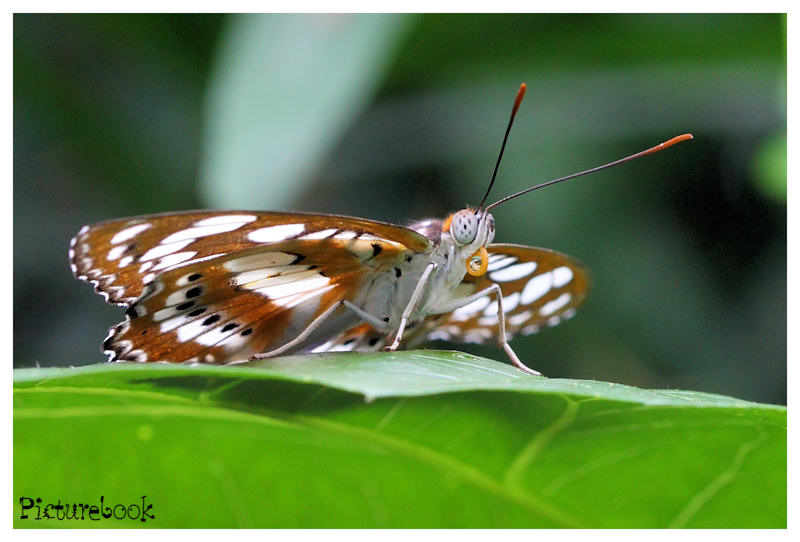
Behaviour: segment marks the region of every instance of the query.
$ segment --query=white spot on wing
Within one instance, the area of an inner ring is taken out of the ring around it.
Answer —
[[[510,312],[514,310],[518,305],[521,297],[519,292],[515,292],[503,298],[503,307],[505,312]]]
[[[350,231],[344,231],[340,233],[339,233],[334,236],[335,239],[340,239],[347,240],[352,239],[356,237],[356,232]]]
[[[505,313],[513,311],[518,306],[520,299],[520,292],[515,292],[503,298],[503,308]],[[497,316],[499,305],[497,300],[495,300],[487,307],[483,314],[486,316]]]
[[[316,347],[309,352],[313,353],[316,353],[327,352],[330,347],[334,344],[335,341],[336,340],[332,339]]]
[[[311,350],[311,353],[331,352],[340,351],[350,351],[354,350],[357,345],[356,340],[348,344],[344,343],[340,344],[336,344],[336,339],[334,338],[318,346]]]
[[[288,265],[296,260],[297,255],[279,252],[269,252],[267,253],[250,255],[228,261],[224,263],[224,267],[230,271],[236,273],[241,273],[247,271]]]
[[[274,303],[288,309],[292,308],[310,299],[320,296],[331,289],[335,287],[335,285],[329,285],[329,286],[313,291],[307,293],[303,293],[278,299],[270,300]]]
[[[555,299],[548,302],[540,308],[540,314],[544,316],[548,316],[556,312],[560,309],[564,307],[569,302],[572,296],[569,292],[565,292]]]
[[[180,241],[168,244],[161,244],[154,247],[149,250],[139,260],[144,262],[158,258],[161,258],[165,256],[179,251],[191,243],[195,239],[188,239],[186,240]]]
[[[497,325],[499,322],[496,316],[497,315],[493,316],[485,316],[478,319],[478,324],[481,326],[488,326]]]
[[[171,306],[180,304],[187,301],[186,294],[191,288],[186,289],[178,290],[171,293],[167,298],[165,302],[165,306]]]
[[[177,328],[177,336],[179,341],[185,342],[195,337],[208,328],[202,324],[205,319],[196,319]]]
[[[560,287],[566,285],[573,277],[573,272],[568,266],[562,266],[551,271],[553,278],[553,287]]]
[[[434,330],[428,334],[427,338],[432,341],[435,340],[442,340],[447,341],[451,339],[451,335],[445,331],[441,330]]]
[[[501,269],[490,273],[491,280],[503,282],[504,281],[512,281],[520,279],[530,274],[537,268],[537,262],[524,262]]]
[[[248,234],[248,239],[254,242],[261,243],[269,243],[281,241],[294,237],[305,231],[305,225],[299,223],[295,224],[286,224],[267,227],[258,229],[253,231]]]
[[[226,339],[229,335],[233,334],[238,327],[233,330],[222,331],[225,325],[226,324],[221,324],[209,331],[198,336],[195,341],[206,346],[214,346]]]
[[[350,242],[347,247],[348,251],[357,256],[362,260],[367,260],[375,255],[374,249],[372,241],[366,240],[361,235],[359,238]]]
[[[315,232],[302,236],[301,239],[322,239],[330,237],[338,231],[336,228],[327,229]]]
[[[169,244],[187,240],[192,241],[196,240],[197,238],[224,233],[235,230],[243,226],[245,222],[237,222],[233,223],[229,223],[192,227],[178,231],[168,236],[161,241],[161,244]]]
[[[176,265],[194,257],[197,253],[194,251],[187,251],[168,255],[162,258],[157,265],[153,267],[153,271],[164,269],[171,266]]]
[[[123,245],[119,245],[114,247],[108,252],[107,259],[111,261],[111,260],[115,260],[119,258],[125,251],[127,247]]]
[[[152,317],[154,322],[160,322],[169,318],[171,318],[177,314],[176,308],[172,307],[168,307],[155,312]]]
[[[288,283],[259,288],[255,290],[259,294],[274,300],[298,294],[316,290],[326,287],[330,282],[329,278],[321,275],[315,272],[316,277],[309,278],[302,280],[297,280]]]
[[[252,271],[246,272],[239,275],[234,279],[235,285],[241,285],[247,289],[254,290],[262,288],[276,286],[292,282],[310,279],[314,277],[321,276],[318,272],[313,270],[307,271],[307,266],[285,266],[287,267]]]
[[[353,351],[357,345],[355,341],[349,343],[344,343],[336,345],[329,347],[327,351],[331,352],[344,351]]]
[[[548,272],[534,277],[528,281],[522,292],[521,299],[522,304],[526,305],[531,303],[543,296],[551,289],[552,281],[552,276],[550,272]]]
[[[177,328],[185,324],[189,320],[186,316],[182,315],[177,317],[170,318],[164,321],[160,326],[160,332],[165,333]]]
[[[138,224],[124,229],[120,231],[112,237],[111,244],[117,244],[132,238],[142,232],[153,226],[149,223],[144,223],[142,224]],[[83,230],[80,232],[83,233]]]
[[[507,323],[512,326],[519,326],[523,324],[527,321],[533,316],[533,311],[528,310],[521,313],[511,316],[507,318]]]
[[[498,270],[503,268],[518,260],[512,256],[499,255],[495,254],[490,256],[487,270],[490,272]]]
[[[217,346],[220,346],[232,351],[240,348],[253,336],[242,336],[240,332],[241,326],[239,326],[226,338],[221,341]]]

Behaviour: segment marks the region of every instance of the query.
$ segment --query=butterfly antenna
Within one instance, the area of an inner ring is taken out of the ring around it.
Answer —
[[[612,162],[553,180],[548,181],[505,197],[487,207],[486,211],[502,203],[537,189],[557,183],[602,170],[658,152],[678,143],[693,139],[693,134],[682,134],[648,149]]]
[[[512,110],[509,122],[507,126],[501,148],[490,183],[485,195],[476,212],[477,215],[483,206],[493,186],[504,151],[513,121],[526,91],[526,84],[522,83],[519,88]]]

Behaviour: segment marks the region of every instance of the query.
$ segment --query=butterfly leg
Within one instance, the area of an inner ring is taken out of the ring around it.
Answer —
[[[497,298],[498,306],[499,344],[503,349],[515,366],[524,371],[534,375],[541,376],[541,373],[526,366],[518,357],[509,344],[507,337],[505,325],[505,318],[502,293],[499,285],[493,284],[485,289],[442,307],[436,307],[436,311],[443,313],[452,311],[465,306],[483,297],[494,294]]]
[[[249,360],[265,359],[277,356],[301,343],[315,330],[338,308],[343,305],[355,313],[360,318],[378,331],[387,333],[390,331],[385,322],[373,315],[366,312],[347,300],[343,300],[333,305],[327,309],[308,325],[296,338],[276,349],[269,352],[253,354]]]
[[[341,306],[341,303],[334,303],[327,309],[310,323],[297,337],[278,348],[268,352],[258,353],[250,356],[250,360],[264,359],[277,356],[301,343],[315,330],[337,309]]]
[[[384,351],[395,351],[399,347],[403,333],[410,317],[422,296],[429,277],[438,265],[435,263],[431,263],[426,268],[419,280],[411,297],[401,316],[401,321],[394,340],[392,344],[384,348]]]
[[[497,284],[494,284],[489,288],[496,293],[498,302],[499,341],[500,345],[514,364],[520,369],[533,375],[542,376],[541,373],[526,366],[518,357],[511,347],[507,339],[505,324],[505,317],[501,289]]]
[[[496,294],[498,303],[499,342],[499,344],[503,349],[514,364],[520,369],[533,375],[542,376],[541,373],[526,366],[518,357],[511,347],[507,339],[505,324],[505,316],[503,306],[503,299],[500,287],[496,284],[492,284],[487,290]]]
[[[369,324],[373,328],[378,331],[383,333],[387,333],[392,330],[387,325],[385,321],[365,311],[348,300],[343,300],[342,303],[349,309],[365,322]]]

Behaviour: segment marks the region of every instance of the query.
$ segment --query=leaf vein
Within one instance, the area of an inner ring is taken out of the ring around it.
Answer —
[[[748,455],[763,444],[767,440],[766,433],[759,428],[758,436],[752,440],[744,443],[739,447],[729,466],[714,478],[690,500],[669,524],[668,528],[684,528],[717,493],[734,480]]]
[[[511,463],[504,476],[504,481],[506,485],[518,486],[522,475],[530,466],[538,455],[550,444],[555,437],[574,422],[580,404],[567,396],[561,395],[567,405],[561,415],[548,426],[540,430],[522,449]]]

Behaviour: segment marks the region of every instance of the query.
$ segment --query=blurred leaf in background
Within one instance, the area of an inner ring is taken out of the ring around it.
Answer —
[[[379,15],[331,15],[234,16],[227,27],[212,75],[207,98],[204,156],[200,180],[200,191],[208,205],[230,208],[249,208],[253,202],[268,202],[274,209],[285,209],[295,204],[303,183],[314,171],[355,115],[366,108],[376,88],[385,77],[389,59],[408,24],[407,16]]]
[[[786,401],[786,69],[785,16],[773,14],[685,15],[529,15],[389,15],[157,16],[15,16],[15,211],[15,362],[16,366],[80,364],[102,360],[96,346],[121,315],[69,275],[65,257],[69,239],[83,224],[110,217],[205,206],[334,212],[403,223],[477,203],[489,180],[515,90],[522,80],[530,86],[501,165],[493,199],[539,182],[630,154],[683,132],[694,132],[695,141],[607,172],[540,191],[497,208],[498,240],[553,248],[582,259],[594,272],[594,288],[586,305],[573,320],[535,336],[514,339],[518,354],[548,375],[609,380],[643,387],[696,389],[772,403]],[[503,359],[495,347],[467,348],[482,355]]]

